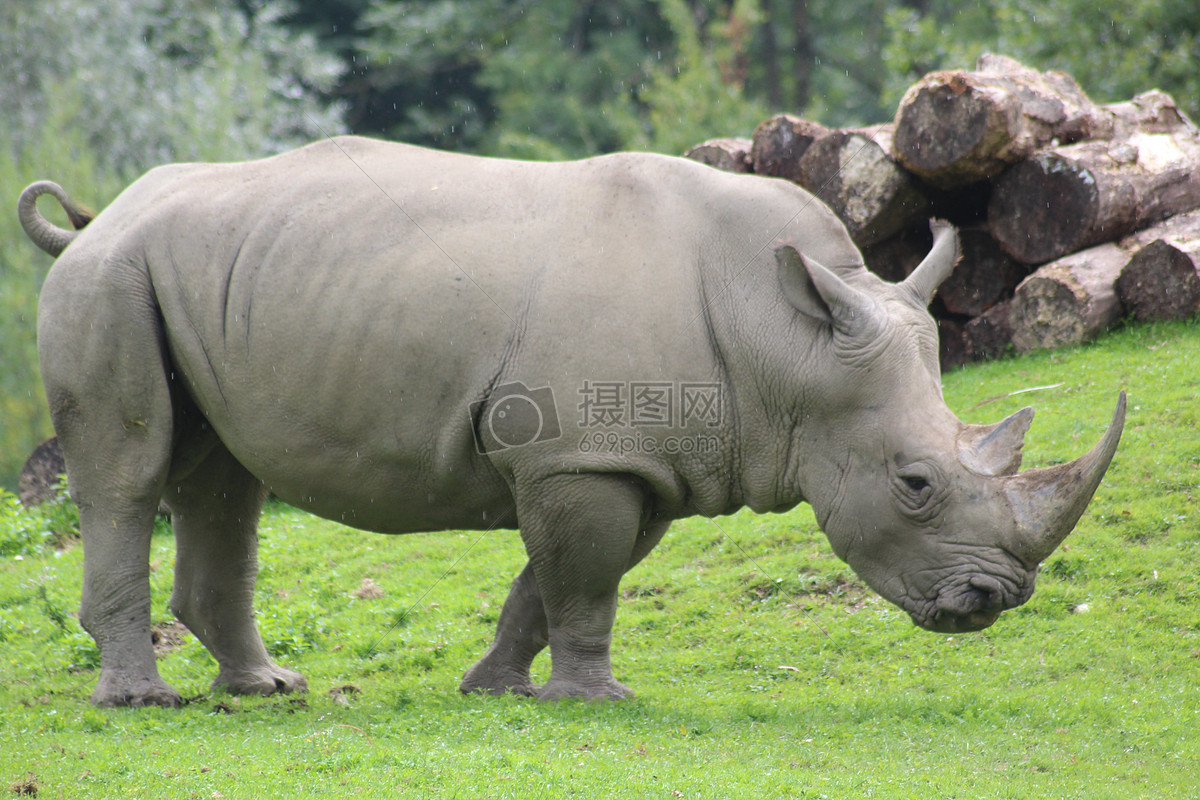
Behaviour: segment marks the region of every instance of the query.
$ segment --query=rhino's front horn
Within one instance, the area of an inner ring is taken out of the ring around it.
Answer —
[[[1048,468],[1028,470],[1021,474],[1001,479],[1004,492],[1013,510],[1019,534],[1013,549],[1015,554],[1031,566],[1046,559],[1072,530],[1086,508],[1115,454],[1123,429],[1126,407],[1126,395],[1121,391],[1112,422],[1100,442],[1082,457],[1074,461]]]

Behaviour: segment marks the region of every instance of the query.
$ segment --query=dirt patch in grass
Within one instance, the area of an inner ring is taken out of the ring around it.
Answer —
[[[177,621],[170,621],[152,625],[151,634],[152,644],[157,657],[161,658],[178,649],[184,645],[191,634],[183,624]]]
[[[38,793],[38,783],[37,776],[31,772],[25,779],[13,782],[9,786],[10,792],[18,796],[27,797],[36,797]]]
[[[360,599],[377,599],[382,598],[385,594],[384,590],[371,577],[364,577],[361,582],[359,587],[352,593],[355,598]]]

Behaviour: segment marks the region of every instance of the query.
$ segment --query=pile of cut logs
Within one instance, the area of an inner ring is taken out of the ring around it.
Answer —
[[[1156,90],[1113,105],[1095,105],[1071,77],[1061,72],[1039,72],[1004,56],[985,55],[973,71],[932,72],[907,91],[892,123],[864,129],[836,130],[787,114],[765,120],[750,139],[716,139],[694,147],[687,156],[719,168],[791,179],[820,197],[843,219],[871,269],[889,280],[900,280],[915,267],[930,245],[927,219],[939,216],[959,226],[964,257],[940,289],[932,309],[940,327],[943,368],[998,356],[1013,347],[1019,352],[1084,343],[1126,316],[1144,320],[1185,319],[1200,309],[1200,132],[1168,95]]]

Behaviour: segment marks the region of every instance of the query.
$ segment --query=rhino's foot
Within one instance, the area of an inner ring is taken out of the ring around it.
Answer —
[[[156,675],[149,676],[111,669],[103,669],[97,686],[90,699],[93,704],[102,707],[139,707],[156,706],[174,708],[182,706],[181,695]]]
[[[225,691],[233,694],[266,696],[278,693],[307,692],[307,682],[302,674],[273,664],[245,670],[222,670],[212,684],[213,691]]]
[[[459,688],[463,694],[485,694],[495,696],[510,694],[532,697],[537,695],[537,691],[530,678],[528,671],[522,672],[494,667],[482,660],[470,668],[465,674]]]
[[[590,701],[601,700],[632,700],[636,698],[634,692],[616,680],[611,678],[601,684],[591,684],[583,685],[562,680],[557,680],[552,677],[537,693],[538,699],[549,701],[576,698]]]

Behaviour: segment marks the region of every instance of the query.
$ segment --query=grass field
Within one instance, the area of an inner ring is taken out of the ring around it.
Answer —
[[[10,512],[0,531],[9,541],[0,577],[0,782],[45,798],[298,798],[302,797],[589,798],[1182,798],[1200,795],[1200,324],[1134,326],[1086,348],[995,362],[946,375],[946,401],[968,422],[994,421],[1029,403],[1039,410],[1027,443],[1025,466],[1042,466],[1078,456],[1095,442],[1109,421],[1119,387],[1129,391],[1129,417],[1120,452],[1077,530],[1046,564],[1032,600],[983,632],[951,636],[925,632],[868,590],[834,557],[805,506],[784,516],[739,516],[679,522],[656,552],[626,578],[614,642],[614,670],[639,696],[629,704],[552,704],[513,698],[462,697],[456,689],[462,673],[486,647],[510,581],[524,561],[516,535],[462,533],[392,537],[358,533],[275,504],[264,515],[258,604],[264,636],[278,659],[308,675],[309,694],[253,700],[208,693],[215,666],[195,640],[169,625],[172,537],[162,529],[153,542],[154,615],[163,625],[162,674],[190,700],[182,710],[100,710],[88,705],[97,652],[74,618],[81,582],[81,548],[36,547],[40,536],[16,528],[45,523]],[[369,579],[383,596],[355,597]],[[534,667],[544,679],[549,663],[544,655]]]

